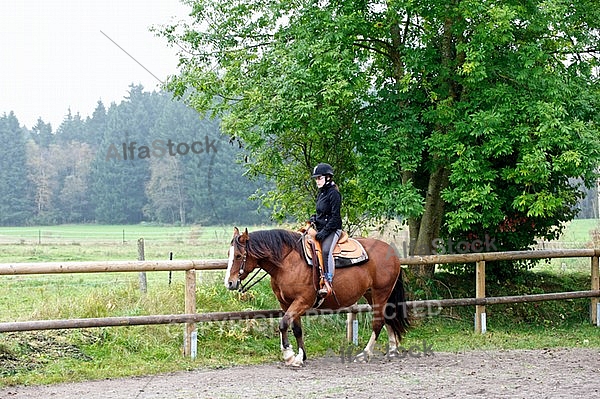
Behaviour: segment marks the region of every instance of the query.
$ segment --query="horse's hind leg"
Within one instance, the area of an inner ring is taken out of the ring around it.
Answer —
[[[372,334],[365,348],[356,356],[355,361],[360,362],[368,362],[373,355],[376,344],[384,324],[386,327],[389,335],[388,354],[392,351],[397,351],[397,346],[398,338],[393,330],[389,328],[386,322],[386,308],[388,305],[387,300],[390,294],[389,290],[378,290],[373,288],[365,293],[364,297],[371,306],[373,318],[372,323]]]
[[[399,337],[397,337],[396,333],[393,329],[389,324],[385,324],[386,329],[388,334],[388,344],[386,356],[391,357],[397,356],[399,355],[398,348],[399,340],[400,342]]]
[[[399,356],[398,347],[399,340],[395,332],[391,326],[387,324],[385,324],[386,329],[388,334],[388,344],[386,352],[386,356],[390,357]],[[379,333],[373,331],[370,339],[363,351],[357,356],[355,360],[365,362],[369,360],[373,354],[373,350],[377,340]],[[379,331],[382,329],[379,327]]]
[[[363,350],[356,356],[355,361],[360,362],[368,362],[373,355],[374,348],[381,331],[384,325],[384,311],[382,305],[375,304],[371,303],[373,310],[372,333],[370,338],[367,344]]]

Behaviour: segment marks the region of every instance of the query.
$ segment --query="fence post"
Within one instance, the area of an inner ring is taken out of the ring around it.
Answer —
[[[600,288],[599,258],[599,256],[591,256],[591,290],[599,290]],[[590,316],[590,320],[592,324],[599,326],[598,321],[598,308],[599,298],[595,297],[591,299]]]
[[[347,329],[347,343],[353,343],[354,345],[358,345],[358,325],[357,314],[354,312],[348,312],[347,315],[346,327]]]
[[[485,298],[485,260],[481,260],[476,262],[476,298]],[[485,333],[487,328],[486,327],[486,314],[484,305],[476,305],[475,318],[475,333]]]
[[[139,273],[139,281],[140,291],[144,294],[148,293],[147,292],[147,276],[145,271]],[[138,260],[140,261],[144,261],[145,259],[144,239],[143,238],[139,238],[137,242],[138,256]]]
[[[196,314],[196,276],[195,269],[190,270],[186,270],[185,279],[185,314]],[[190,356],[193,360],[196,356],[197,352],[197,332],[195,323],[185,323],[184,342],[184,356]]]

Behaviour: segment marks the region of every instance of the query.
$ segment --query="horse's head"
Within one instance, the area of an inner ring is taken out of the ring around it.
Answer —
[[[247,228],[241,235],[237,227],[234,228],[234,233],[228,253],[228,264],[224,282],[226,288],[230,290],[235,290],[239,289],[242,280],[248,276],[250,272],[252,272],[256,266],[256,259],[248,256],[248,246],[249,236]]]

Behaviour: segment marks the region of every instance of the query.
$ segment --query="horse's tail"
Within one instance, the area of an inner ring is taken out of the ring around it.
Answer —
[[[404,286],[402,276],[402,271],[401,268],[395,285],[387,301],[384,314],[385,318],[385,323],[391,327],[396,334],[398,341],[407,332],[410,325],[406,303]]]

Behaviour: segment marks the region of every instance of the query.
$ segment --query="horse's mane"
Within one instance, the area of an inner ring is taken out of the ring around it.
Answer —
[[[249,237],[247,250],[250,255],[256,258],[261,259],[269,258],[278,264],[293,250],[301,253],[302,249],[301,234],[297,232],[281,229],[273,229],[271,230],[261,230],[249,233]]]

